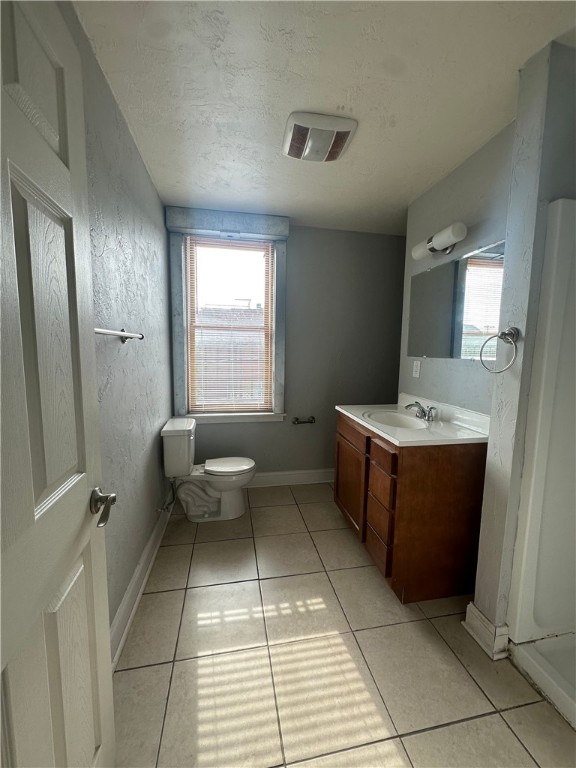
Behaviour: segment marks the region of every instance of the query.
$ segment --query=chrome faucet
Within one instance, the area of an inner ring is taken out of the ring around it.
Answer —
[[[405,406],[405,409],[416,409],[416,417],[431,422],[434,420],[434,414],[437,409],[433,406],[425,407],[418,401],[413,402]]]

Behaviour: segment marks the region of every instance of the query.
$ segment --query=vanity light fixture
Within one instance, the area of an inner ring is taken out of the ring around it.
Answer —
[[[461,222],[456,222],[413,247],[412,252],[412,258],[415,260],[420,260],[431,254],[440,253],[449,254],[453,251],[455,244],[463,240],[467,234],[467,228],[465,224]]]

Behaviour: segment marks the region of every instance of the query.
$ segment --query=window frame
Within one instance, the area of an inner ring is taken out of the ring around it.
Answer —
[[[191,416],[199,423],[218,423],[283,421],[286,415],[284,411],[285,331],[286,250],[288,229],[288,220],[281,217],[217,212],[168,207],[166,211],[169,237],[172,331],[172,362],[174,413],[178,416]],[[269,412],[250,412],[188,413],[187,380],[187,310],[185,290],[186,282],[185,272],[186,264],[184,246],[187,235],[206,237],[228,241],[272,241],[275,272],[274,318],[274,335],[273,411]],[[242,232],[238,226],[238,217],[241,217]],[[231,228],[223,230],[222,221]],[[214,221],[214,229],[209,227]]]

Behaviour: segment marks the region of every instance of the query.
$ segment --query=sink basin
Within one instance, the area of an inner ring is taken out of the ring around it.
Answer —
[[[362,413],[362,417],[381,425],[394,428],[415,429],[425,429],[427,425],[425,421],[415,418],[417,417],[401,414],[396,412],[383,409],[367,410]]]

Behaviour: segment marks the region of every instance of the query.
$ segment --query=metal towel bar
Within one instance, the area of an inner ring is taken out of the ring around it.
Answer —
[[[136,333],[126,332],[124,328],[119,331],[99,328],[95,328],[94,330],[96,334],[120,337],[122,343],[126,343],[128,340],[137,339],[142,340],[144,339],[144,335],[140,333]]]

